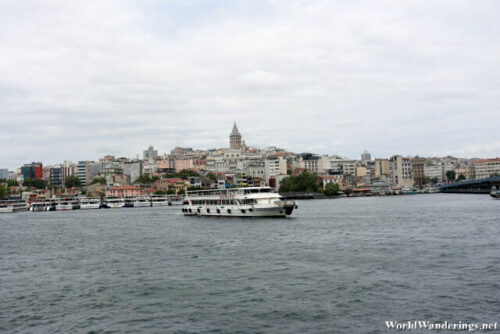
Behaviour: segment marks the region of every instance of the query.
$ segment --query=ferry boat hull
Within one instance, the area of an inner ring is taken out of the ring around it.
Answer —
[[[271,207],[265,208],[256,208],[228,207],[201,207],[192,209],[189,212],[189,208],[183,208],[183,213],[187,216],[204,216],[227,217],[285,217],[290,214],[287,214],[286,208],[275,208]]]
[[[101,205],[99,204],[101,203],[83,203],[81,204],[80,205],[80,209],[84,210],[91,209],[99,209]]]

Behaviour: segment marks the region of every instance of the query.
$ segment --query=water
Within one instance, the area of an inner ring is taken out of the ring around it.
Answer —
[[[219,219],[181,216],[179,207],[175,207],[4,214],[0,216],[0,332],[17,333],[175,333],[290,333],[294,332],[331,333],[386,333],[385,320],[411,320],[479,322],[500,321],[500,202],[484,195],[435,194],[429,195],[302,201],[292,219]]]

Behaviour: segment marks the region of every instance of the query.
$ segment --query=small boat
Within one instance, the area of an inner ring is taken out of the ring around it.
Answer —
[[[84,198],[80,198],[80,209],[99,209],[101,206],[101,202],[100,198],[96,197],[82,197]]]

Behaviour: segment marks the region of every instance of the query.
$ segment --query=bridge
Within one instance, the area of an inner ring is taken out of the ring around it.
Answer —
[[[442,185],[440,188],[440,192],[449,193],[465,193],[486,194],[490,193],[491,187],[495,186],[498,190],[500,186],[500,176],[495,176],[487,178],[473,180],[461,181],[453,183]]]

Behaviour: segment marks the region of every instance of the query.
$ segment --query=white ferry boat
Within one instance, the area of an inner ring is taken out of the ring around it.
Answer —
[[[20,200],[15,200],[11,202],[11,203],[13,210],[13,212],[17,212],[28,211],[29,209],[29,205],[26,201]]]
[[[0,202],[0,213],[9,213],[13,212],[13,207],[10,203],[6,202],[2,202],[1,204]]]
[[[183,205],[184,200],[184,196],[180,195],[169,195],[168,198],[168,205]]]
[[[273,192],[271,188],[267,187],[249,187],[247,188],[219,189],[195,191],[188,191],[184,203],[182,210],[184,215],[213,216],[259,217],[284,217],[291,214],[293,210],[297,207],[294,201],[284,201],[279,194]]]
[[[121,197],[107,197],[105,201],[105,204],[107,208],[121,208],[125,207],[125,199]]]
[[[136,196],[138,197],[134,197],[132,201],[132,206],[135,207],[151,207],[151,201],[149,197],[143,196]]]
[[[56,203],[56,210],[59,211],[71,210],[80,209],[80,203],[78,200],[72,199],[62,199]]]
[[[152,207],[165,206],[169,205],[168,198],[164,196],[152,196],[151,199],[151,205]]]
[[[82,197],[84,198],[80,198],[80,209],[99,209],[101,205],[101,201],[100,198],[96,197]]]
[[[53,202],[49,201],[34,201],[36,202],[32,202],[30,205],[29,211],[33,212],[37,212],[50,211],[55,210],[56,206],[57,205]]]

